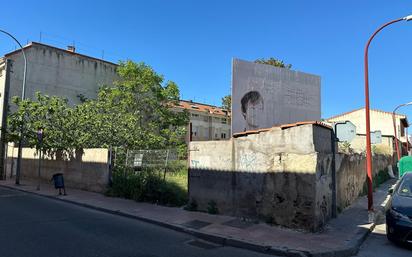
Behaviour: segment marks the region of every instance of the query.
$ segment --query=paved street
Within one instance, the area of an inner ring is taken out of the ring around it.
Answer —
[[[44,257],[51,256],[55,257],[94,256],[114,256],[118,257],[127,256],[145,257],[168,256],[266,256],[261,254],[231,247],[224,247],[200,241],[189,235],[135,220],[100,212],[58,201],[0,187],[0,255],[10,257]]]
[[[357,256],[360,257],[403,257],[408,257],[412,255],[412,248],[408,249],[404,247],[396,245],[387,240],[386,236],[385,223],[383,218],[379,225],[376,226],[374,230],[363,244]]]

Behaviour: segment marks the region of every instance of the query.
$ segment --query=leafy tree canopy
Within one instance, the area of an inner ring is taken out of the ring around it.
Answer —
[[[19,127],[22,126],[23,140],[28,147],[39,147],[36,132],[40,127],[44,129],[43,151],[52,154],[57,151],[71,152],[76,149],[99,147],[120,146],[137,149],[156,149],[184,145],[185,126],[188,120],[188,112],[175,112],[170,108],[179,101],[179,88],[175,83],[170,81],[165,83],[163,77],[155,72],[152,68],[143,63],[135,63],[131,61],[120,62],[117,72],[120,78],[112,87],[104,86],[99,90],[97,99],[83,99],[82,103],[76,106],[70,106],[65,98],[54,96],[47,96],[37,92],[35,100],[27,99],[23,101],[17,97],[13,98],[13,103],[17,105],[17,110],[8,116],[8,133],[10,141],[18,141]]]
[[[221,99],[222,101],[222,108],[230,111],[231,109],[231,95],[227,95],[225,96]]]
[[[277,67],[289,69],[293,68],[291,64],[286,64],[281,60],[271,57],[267,59],[262,58],[254,61],[255,63],[271,65]]]

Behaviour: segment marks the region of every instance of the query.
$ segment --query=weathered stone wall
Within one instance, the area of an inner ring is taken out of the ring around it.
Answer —
[[[200,210],[206,210],[211,201],[215,202],[220,213],[236,216],[258,219],[268,222],[294,228],[301,228],[314,231],[320,228],[331,216],[331,204],[332,200],[331,185],[331,165],[332,161],[331,132],[328,128],[310,124],[292,127],[287,129],[273,128],[269,131],[231,139],[230,141],[207,142],[190,142],[189,194],[191,199],[196,201]]]
[[[365,193],[366,171],[366,157],[361,154],[354,154],[350,155],[341,153],[336,155],[337,187],[337,206],[339,210],[342,210],[351,204],[361,195]],[[392,157],[387,155],[373,155],[373,176],[376,177],[380,171],[385,173],[387,167],[392,164]]]
[[[335,202],[338,212],[354,202],[364,191],[364,186],[366,178],[365,163],[365,157],[359,153],[350,155],[337,153],[337,148],[333,149],[331,130],[315,125],[293,126],[287,129],[273,128],[268,131],[236,138],[226,141],[191,142],[190,149],[189,190],[190,198],[196,201],[200,210],[207,210],[210,202],[214,200],[220,213],[236,216],[262,220],[268,222],[294,228],[301,228],[314,231],[323,226],[331,217],[334,206],[333,185],[336,184],[336,197]],[[373,155],[373,169],[375,177],[392,163],[392,158],[387,155]],[[335,166],[335,183],[332,179]],[[336,153],[334,161],[332,153]]]
[[[58,173],[64,173],[65,185],[68,187],[91,191],[100,192],[105,191],[109,181],[108,149],[85,149],[83,153],[79,153],[73,158],[69,160],[64,160],[60,158],[46,158],[42,160],[41,167],[41,178],[43,181],[51,183],[50,180],[53,174]],[[38,156],[35,149],[27,148],[23,148],[21,167],[21,171],[22,179],[27,178],[34,179],[38,179]],[[10,146],[8,148],[8,156],[6,160],[6,176],[9,177],[16,174],[17,149]]]

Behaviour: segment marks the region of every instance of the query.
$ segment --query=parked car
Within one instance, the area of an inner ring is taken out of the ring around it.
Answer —
[[[412,243],[412,172],[407,172],[402,177],[393,188],[389,190],[389,194],[391,194],[390,200],[388,202],[386,212],[386,224],[387,238],[391,241],[403,243]]]

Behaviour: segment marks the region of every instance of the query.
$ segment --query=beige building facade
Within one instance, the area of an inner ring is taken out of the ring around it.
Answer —
[[[190,129],[191,131],[191,140],[193,141],[223,140],[230,139],[231,135],[231,119],[230,112],[219,107],[196,102],[190,101],[181,100],[178,106],[174,107],[177,111],[188,110],[190,120],[188,126],[188,130],[187,141],[190,141]]]
[[[27,63],[26,86],[25,94],[26,98],[33,98],[36,92],[40,92],[52,96],[58,96],[66,98],[71,105],[75,105],[81,103],[81,98],[96,98],[99,88],[104,85],[111,85],[118,77],[116,72],[117,64],[77,53],[74,47],[70,47],[66,50],[35,42],[32,42],[24,47]],[[5,100],[6,90],[8,93],[9,106],[12,112],[15,108],[9,99],[15,96],[21,97],[23,80],[24,59],[20,49],[6,54],[0,60],[0,121],[5,115],[6,108]],[[10,71],[6,75],[5,68],[6,59],[10,61]],[[6,76],[9,82],[7,86]]]
[[[395,150],[394,144],[395,134],[395,130],[394,130],[392,113],[379,110],[371,110],[370,113],[371,127],[371,131],[381,131],[382,135],[382,143],[374,145],[374,149],[381,153],[389,154],[393,154]],[[356,136],[350,143],[352,148],[357,152],[361,152],[365,150],[366,146],[366,115],[365,108],[361,108],[356,110],[338,115],[327,119],[327,122],[332,123],[347,121],[352,122],[356,127]],[[406,154],[406,145],[408,141],[407,139],[406,129],[409,125],[406,115],[398,114],[395,115],[396,133],[397,133],[396,137],[398,141],[403,147],[404,154]]]
[[[27,60],[26,89],[26,97],[32,98],[38,90],[44,94],[60,96],[67,98],[70,104],[77,104],[81,102],[79,96],[81,95],[87,98],[96,98],[99,87],[103,85],[112,85],[117,76],[116,71],[117,64],[77,53],[74,47],[70,47],[66,50],[35,42],[32,42],[24,47]],[[9,59],[12,61],[10,77],[10,86],[9,93],[10,97],[15,96],[21,96],[22,90],[24,60],[20,49],[6,54],[1,60],[0,58],[0,63],[4,63],[5,59]],[[5,87],[4,82],[0,86]]]

